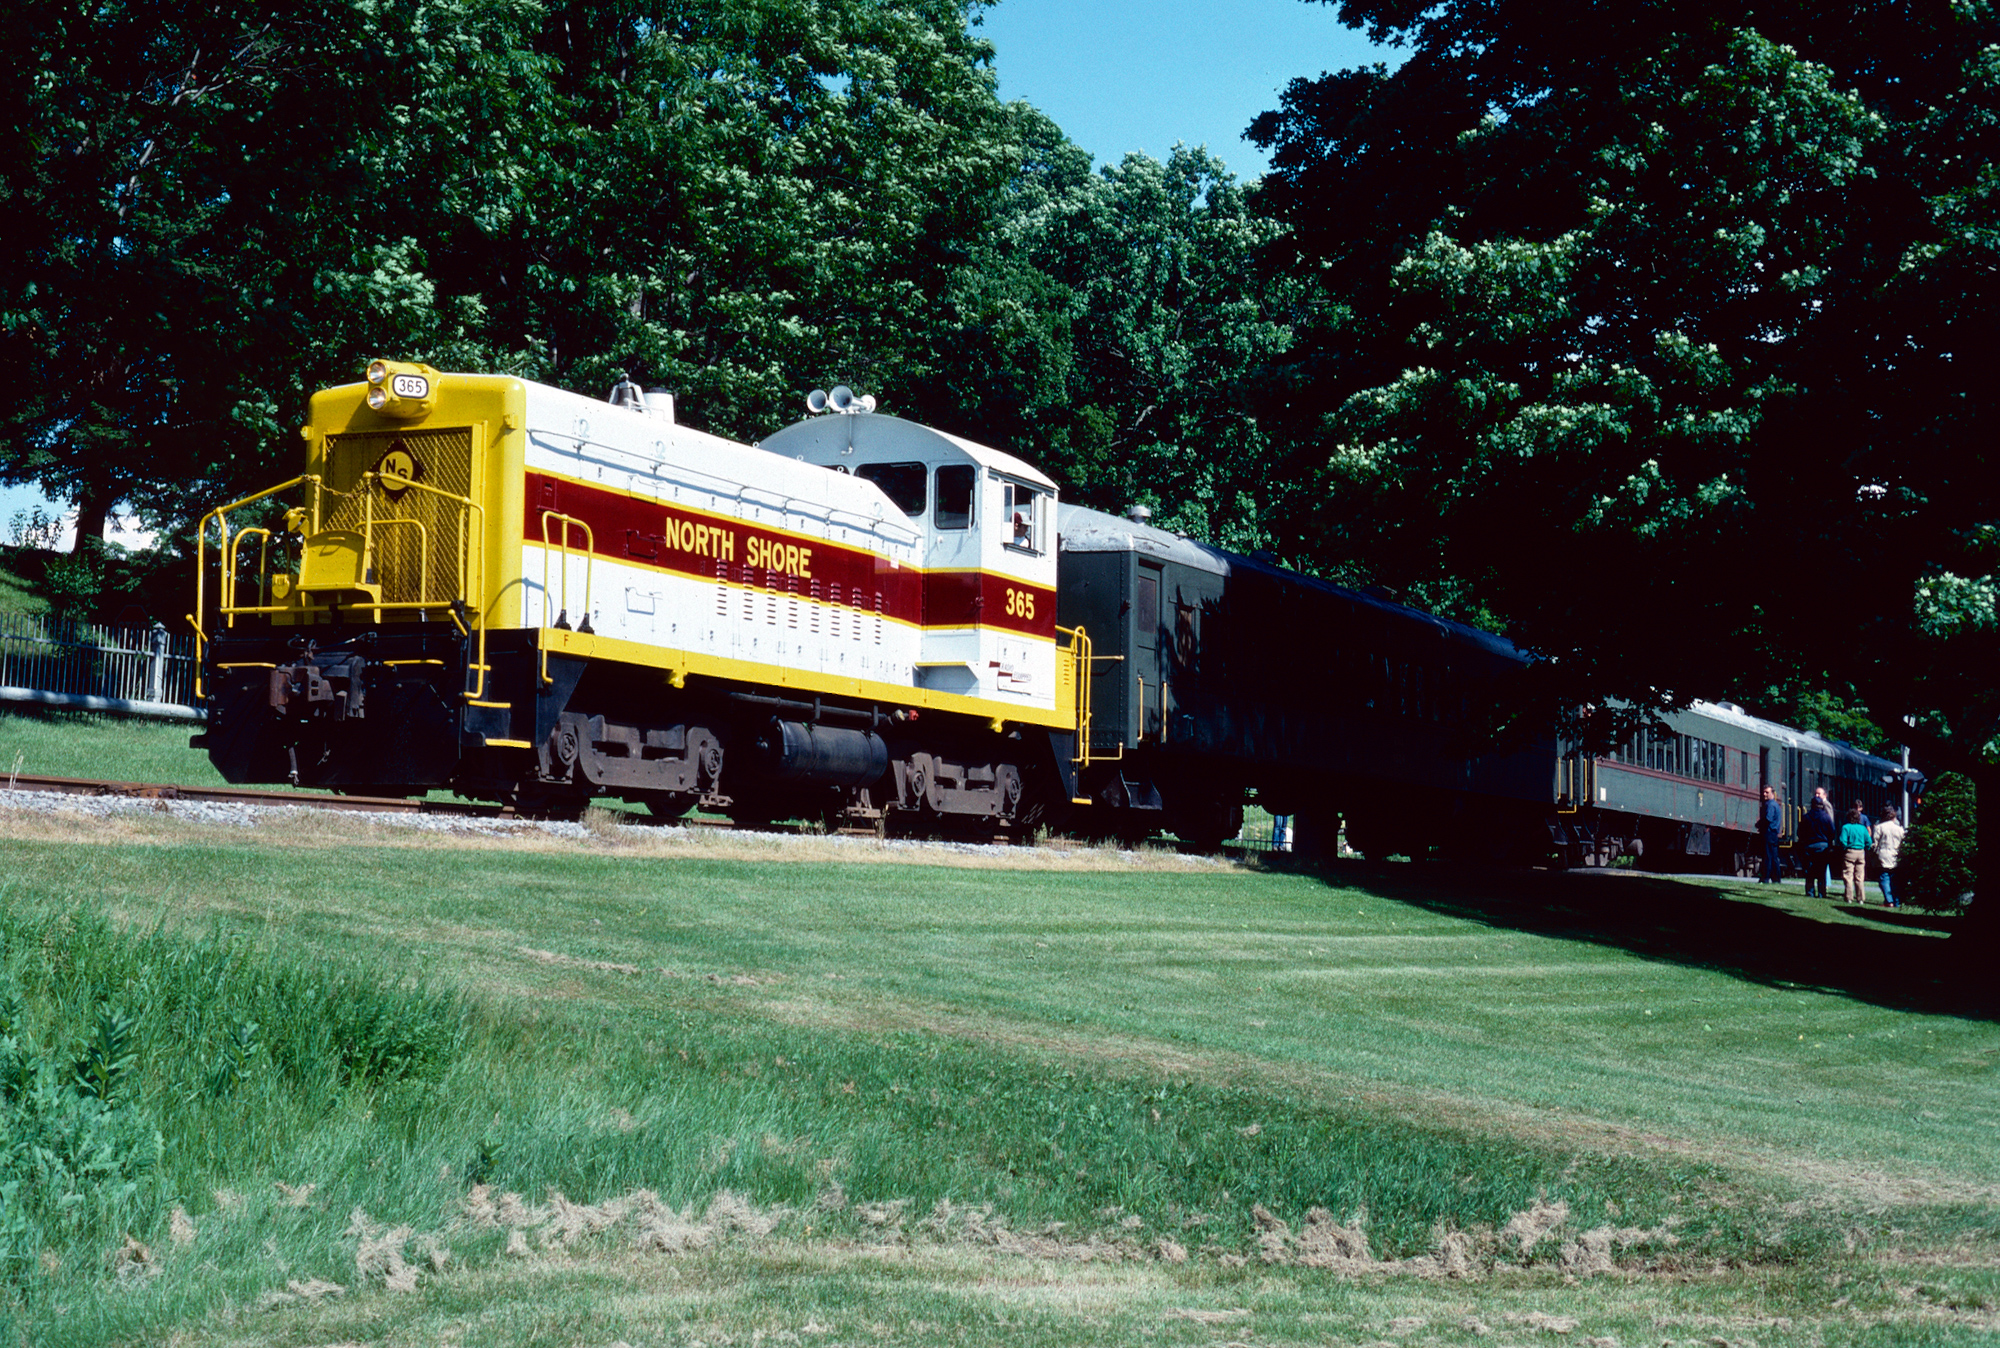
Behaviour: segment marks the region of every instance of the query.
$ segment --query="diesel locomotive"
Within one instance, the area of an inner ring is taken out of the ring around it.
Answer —
[[[1018,457],[881,413],[843,389],[810,400],[815,414],[749,446],[679,425],[669,396],[622,382],[604,402],[518,379],[376,360],[361,381],[313,397],[300,476],[212,511],[202,520],[196,614],[209,723],[197,740],[230,782],[287,782],[361,794],[408,795],[442,789],[560,817],[603,795],[669,818],[698,807],[747,821],[796,816],[897,831],[1052,827],[1131,839],[1163,831],[1208,848],[1239,832],[1246,799],[1297,817],[1303,846],[1345,838],[1362,852],[1601,863],[1618,857],[1736,859],[1744,791],[1785,772],[1789,800],[1833,769],[1864,777],[1886,766],[1736,714],[1694,748],[1592,756],[1498,717],[1528,660],[1496,636],[1122,518],[1058,502],[1054,482]],[[1713,770],[1687,802],[1667,788]]]
[[[893,816],[1025,826],[1065,792],[1075,661],[1056,641],[1053,483],[1021,460],[887,416],[830,414],[748,447],[678,425],[669,398],[622,384],[608,403],[511,378],[376,361],[364,381],[313,397],[302,476],[214,511],[202,521],[203,586],[215,548],[215,593],[197,595],[210,712],[205,747],[225,778],[403,795],[443,788],[553,814],[577,814],[597,794],[638,801],[664,817],[701,806],[747,820],[799,815],[885,821]]]

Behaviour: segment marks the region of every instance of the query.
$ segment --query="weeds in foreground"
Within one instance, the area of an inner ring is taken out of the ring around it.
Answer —
[[[388,1085],[435,1078],[459,1056],[465,1037],[465,1010],[458,998],[408,987],[378,968],[329,969],[260,955],[239,935],[190,941],[157,931],[138,935],[116,931],[101,917],[71,909],[30,917],[11,909],[0,914],[0,1274],[24,1293],[50,1268],[100,1267],[121,1233],[158,1226],[168,1196],[204,1192],[222,1176],[260,1168],[285,1141],[297,1139],[348,1099],[371,1097]]]
[[[593,842],[601,844],[616,844],[622,841],[619,833],[630,817],[625,813],[593,804],[585,809],[580,822]]]

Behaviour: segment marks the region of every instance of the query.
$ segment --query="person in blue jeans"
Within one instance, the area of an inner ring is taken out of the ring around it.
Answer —
[[[1781,881],[1783,866],[1780,844],[1782,829],[1782,811],[1773,787],[1763,787],[1759,826],[1763,843],[1764,855],[1761,883],[1773,884]]]
[[[1828,897],[1829,870],[1840,831],[1824,789],[1816,787],[1811,804],[1801,820],[1798,833],[1807,897]]]
[[[1892,877],[1898,863],[1900,850],[1905,832],[1894,806],[1884,806],[1882,822],[1876,825],[1873,834],[1874,847],[1880,868],[1878,880],[1885,906],[1891,908],[1900,907],[1893,891]]]

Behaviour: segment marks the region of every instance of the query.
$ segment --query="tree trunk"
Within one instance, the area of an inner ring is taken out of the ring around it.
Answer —
[[[72,555],[81,556],[102,551],[106,527],[112,511],[117,503],[118,493],[111,487],[88,483],[77,497],[76,537]]]
[[[1967,1001],[1978,1010],[2000,1010],[2000,768],[1970,775],[1975,789],[1975,896],[1951,942],[1958,984]]]

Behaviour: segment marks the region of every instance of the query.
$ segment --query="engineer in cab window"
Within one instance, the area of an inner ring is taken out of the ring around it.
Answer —
[[[1035,494],[1029,487],[1009,482],[1004,484],[1005,503],[1012,525],[1010,546],[1034,552]]]

